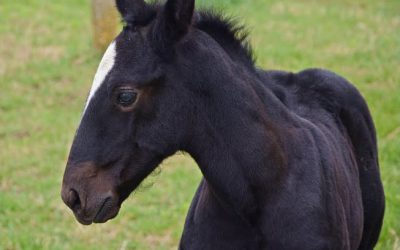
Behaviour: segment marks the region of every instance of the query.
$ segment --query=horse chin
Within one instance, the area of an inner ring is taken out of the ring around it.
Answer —
[[[93,220],[93,222],[98,224],[101,223],[105,223],[110,220],[114,218],[118,215],[120,208],[119,206],[114,206],[109,208],[100,210]]]

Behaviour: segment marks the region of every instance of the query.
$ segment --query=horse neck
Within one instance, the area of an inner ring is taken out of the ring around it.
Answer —
[[[268,189],[268,185],[275,185],[284,170],[285,160],[284,146],[281,139],[284,134],[277,124],[285,124],[290,117],[284,107],[269,89],[264,87],[258,78],[249,76],[250,72],[246,71],[232,77],[227,82],[231,82],[231,86],[215,83],[226,98],[221,97],[216,105],[208,105],[200,108],[198,121],[197,132],[193,137],[186,150],[197,162],[206,180],[220,201],[234,210],[241,217],[250,222],[256,219],[258,203],[256,191]],[[234,101],[242,91],[228,90],[234,86],[246,86],[253,88],[245,93],[244,99]]]

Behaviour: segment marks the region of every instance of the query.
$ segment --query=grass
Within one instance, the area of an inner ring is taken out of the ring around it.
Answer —
[[[137,192],[126,201],[118,218],[106,224],[87,227],[79,225],[61,200],[59,194],[66,156],[80,116],[91,81],[101,55],[92,49],[89,0],[52,1],[26,0],[25,1],[0,1],[0,223],[0,249],[176,249],[189,203],[200,178],[200,174],[194,163],[188,156],[178,155],[166,161],[161,167],[161,173],[148,179],[144,189]],[[387,197],[387,207],[383,231],[377,249],[400,249],[400,43],[400,2],[396,0],[334,0],[317,1],[313,0],[247,0],[210,0],[199,4],[217,6],[242,19],[249,27],[259,66],[264,68],[296,71],[309,67],[319,67],[328,68],[346,77],[358,87],[367,99],[377,126],[379,141],[381,170]]]

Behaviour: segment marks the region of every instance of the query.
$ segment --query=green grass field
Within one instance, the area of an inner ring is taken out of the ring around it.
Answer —
[[[88,0],[51,1],[40,0],[7,1],[0,1],[0,249],[176,249],[181,233],[186,212],[200,177],[197,167],[188,156],[178,155],[166,161],[161,167],[161,172],[148,178],[142,188],[126,201],[118,217],[107,224],[86,227],[78,224],[60,198],[60,184],[69,147],[80,118],[86,96],[101,55],[91,47],[90,5]],[[400,249],[400,0],[394,0],[283,0],[216,0],[205,2],[200,0],[200,5],[215,5],[242,19],[249,28],[259,65],[264,68],[297,71],[309,67],[321,67],[330,69],[346,77],[356,85],[368,100],[378,130],[381,168],[387,199],[387,207],[384,225],[378,249]]]

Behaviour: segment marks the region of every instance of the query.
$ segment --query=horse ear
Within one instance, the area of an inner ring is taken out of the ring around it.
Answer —
[[[124,18],[129,15],[136,10],[139,9],[143,8],[143,5],[145,5],[145,2],[142,0],[116,0],[116,6],[122,17]]]
[[[154,30],[153,34],[155,41],[157,44],[158,49],[166,49],[170,48],[184,36],[187,34],[192,23],[195,5],[195,0],[168,0],[161,11],[160,15],[157,19]]]
[[[123,18],[127,13],[128,11],[127,12],[128,7],[127,2],[126,0],[116,0],[116,5],[117,9]]]
[[[195,0],[168,0],[164,8],[164,14],[166,18],[166,24],[170,26],[169,28],[175,29],[176,36],[180,38],[182,36],[186,34],[191,24],[195,5]]]
[[[134,25],[145,25],[148,20],[149,18],[150,20],[153,15],[152,11],[149,7],[145,2],[144,0],[116,0],[116,6],[121,15],[123,19],[127,24]]]

